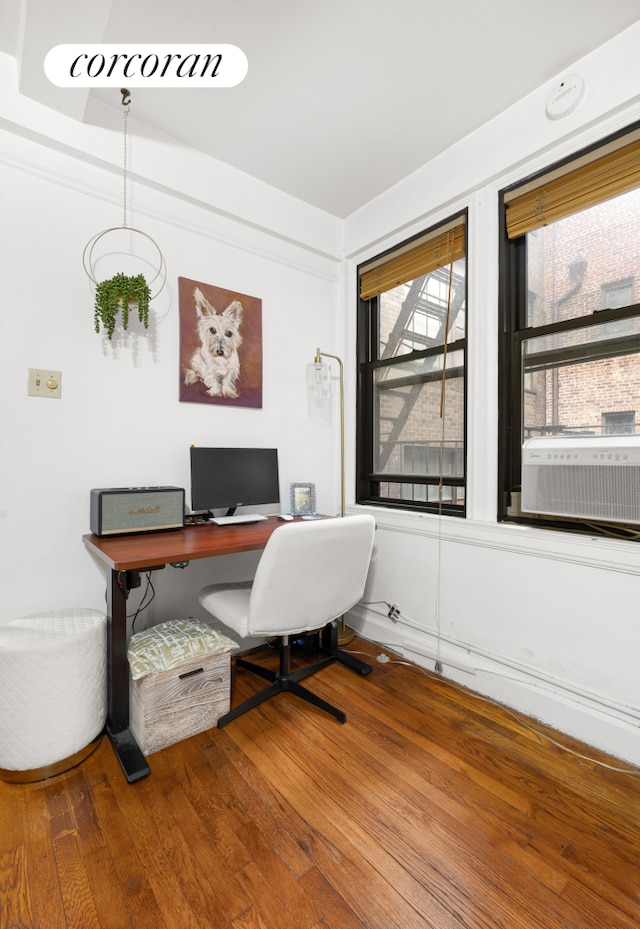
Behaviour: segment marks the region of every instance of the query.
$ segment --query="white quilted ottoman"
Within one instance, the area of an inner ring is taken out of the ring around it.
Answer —
[[[101,740],[107,712],[106,656],[107,650],[106,615],[96,609],[70,608],[35,614],[0,623],[0,779],[25,783],[58,774],[83,760],[95,749]]]

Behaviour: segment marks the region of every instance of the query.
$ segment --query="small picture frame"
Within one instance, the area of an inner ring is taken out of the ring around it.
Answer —
[[[290,486],[290,507],[291,515],[296,516],[316,516],[316,492],[314,483],[292,483]]]

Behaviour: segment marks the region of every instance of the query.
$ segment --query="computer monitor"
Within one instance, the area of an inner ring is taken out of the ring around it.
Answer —
[[[211,511],[218,508],[227,508],[227,515],[232,515],[237,507],[279,503],[279,478],[277,449],[261,448],[236,448],[200,447],[192,446],[190,450],[191,474],[191,502],[193,511]]]

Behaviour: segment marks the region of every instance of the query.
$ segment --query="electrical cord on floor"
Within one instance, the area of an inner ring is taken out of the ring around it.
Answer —
[[[521,716],[503,704],[493,700],[489,697],[460,686],[450,679],[444,679],[447,685],[466,696],[471,696],[478,701],[497,708],[503,711],[513,718],[522,728],[529,731],[571,755],[587,762],[597,765],[613,772],[634,776],[640,776],[640,768],[624,768],[614,766],[595,758],[583,754],[556,740],[548,734],[525,722]],[[441,675],[430,671],[412,662],[380,655],[377,659],[379,663],[403,665],[419,671],[431,680],[442,680]],[[358,655],[370,658],[368,653],[345,648],[351,654]],[[376,642],[372,643],[382,648],[388,647],[385,643]]]

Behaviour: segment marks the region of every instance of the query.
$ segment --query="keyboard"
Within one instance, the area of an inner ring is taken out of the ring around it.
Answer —
[[[265,520],[267,517],[260,514],[244,514],[228,516],[213,517],[208,520],[209,522],[219,526],[235,525],[242,524],[253,523]]]

